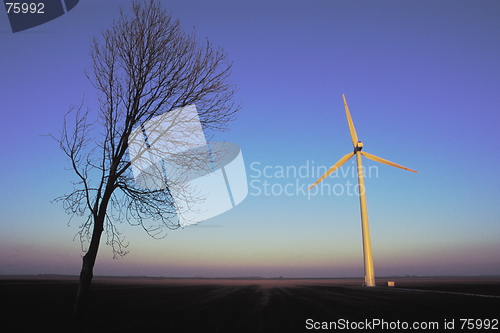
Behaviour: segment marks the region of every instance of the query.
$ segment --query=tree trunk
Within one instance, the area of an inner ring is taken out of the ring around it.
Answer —
[[[101,235],[103,231],[103,223],[104,219],[98,216],[94,224],[94,228],[92,237],[88,252],[87,252],[83,258],[82,269],[80,275],[78,292],[77,295],[74,310],[73,325],[75,329],[81,324],[84,313],[90,287],[93,276],[93,271],[98,251]]]

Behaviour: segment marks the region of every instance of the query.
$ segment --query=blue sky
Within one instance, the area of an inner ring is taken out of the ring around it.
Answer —
[[[198,225],[170,232],[164,240],[152,240],[141,230],[125,225],[119,225],[130,244],[128,256],[113,261],[111,249],[102,242],[95,275],[230,276],[342,277],[363,275],[359,198],[347,189],[358,180],[352,173],[354,161],[349,161],[337,176],[324,181],[338,192],[309,195],[303,190],[317,179],[314,166],[328,167],[352,150],[342,99],[345,93],[359,138],[364,142],[366,151],[420,172],[415,174],[364,159],[364,165],[374,171],[366,180],[368,206],[376,276],[399,275],[467,275],[500,274],[500,209],[498,203],[500,181],[495,168],[500,165],[499,142],[500,68],[497,61],[500,53],[500,2],[488,1],[162,1],[163,6],[189,31],[195,26],[199,39],[208,38],[225,49],[233,63],[232,81],[239,87],[236,99],[243,105],[229,132],[215,133],[215,140],[235,142],[242,148],[249,184],[249,196],[235,208]],[[89,39],[108,27],[128,1],[81,1],[72,11],[46,24],[16,34],[11,32],[4,9],[0,8],[0,111],[3,119],[0,125],[0,274],[79,273],[82,252],[78,240],[73,240],[80,220],[74,219],[70,225],[61,205],[50,201],[71,190],[73,175],[56,142],[44,135],[57,132],[69,107],[84,100],[88,106],[95,107],[96,93],[83,74],[89,63]],[[310,174],[280,176],[279,169],[300,170],[308,170]]]

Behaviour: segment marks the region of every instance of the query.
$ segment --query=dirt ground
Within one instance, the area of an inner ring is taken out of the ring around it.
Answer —
[[[376,331],[424,328],[436,330],[445,328],[459,330],[472,324],[467,319],[475,320],[473,325],[490,325],[500,329],[500,278],[394,278],[377,280],[377,287],[369,288],[360,286],[361,279],[255,279],[251,280],[225,279],[107,278],[95,277],[93,283],[86,315],[87,319],[78,331],[95,332],[277,332],[304,332],[355,328]],[[0,300],[2,307],[1,326],[3,332],[35,332],[39,331],[62,332],[71,332],[71,314],[78,283],[76,277],[14,277],[2,276],[0,280]],[[385,287],[385,281],[394,281],[396,287]]]

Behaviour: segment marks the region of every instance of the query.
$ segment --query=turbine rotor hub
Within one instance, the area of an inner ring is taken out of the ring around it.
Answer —
[[[354,147],[354,152],[361,151],[364,145],[363,144],[361,141],[357,141],[359,142],[357,143],[355,149]]]

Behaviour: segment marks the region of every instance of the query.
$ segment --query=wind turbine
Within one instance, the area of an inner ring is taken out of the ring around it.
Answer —
[[[369,229],[368,216],[366,202],[366,197],[362,164],[362,155],[369,159],[385,164],[413,172],[418,173],[418,172],[381,158],[363,151],[362,152],[363,144],[360,140],[359,142],[344,94],[342,95],[348,124],[353,145],[354,151],[344,156],[336,163],[321,177],[307,190],[311,189],[335,171],[356,154],[358,180],[362,228],[363,250],[364,258],[365,280],[365,285],[370,287],[375,286],[375,282],[373,262]]]

